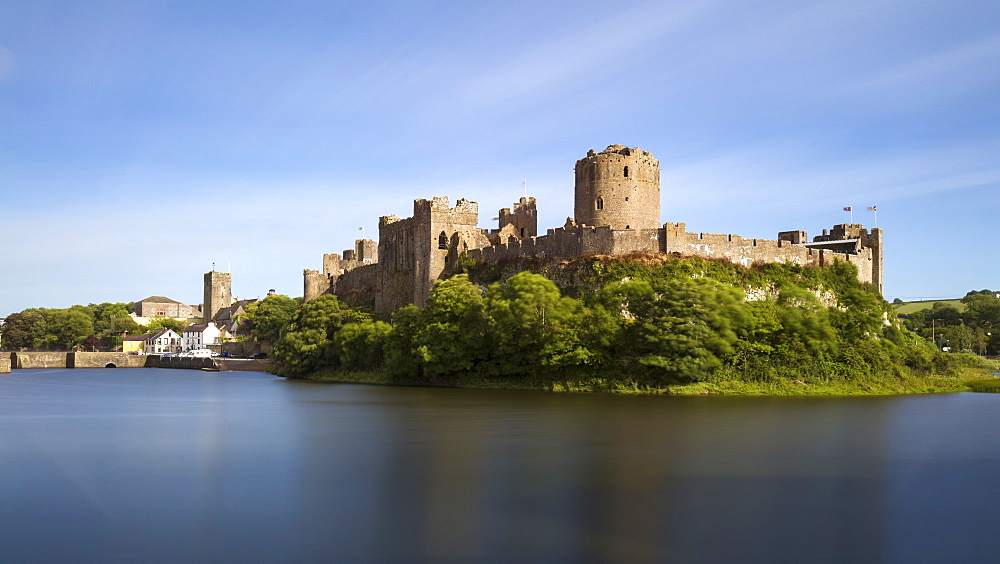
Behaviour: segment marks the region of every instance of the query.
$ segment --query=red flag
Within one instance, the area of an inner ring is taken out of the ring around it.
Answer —
[[[852,211],[852,207],[845,207],[844,206],[843,211]]]

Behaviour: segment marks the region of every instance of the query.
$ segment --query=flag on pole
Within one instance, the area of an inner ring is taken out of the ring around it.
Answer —
[[[852,207],[848,206],[843,208],[843,211],[847,211],[850,212],[852,211]]]
[[[869,212],[870,211],[874,211],[873,212],[877,211],[877,206],[872,206],[867,208]]]

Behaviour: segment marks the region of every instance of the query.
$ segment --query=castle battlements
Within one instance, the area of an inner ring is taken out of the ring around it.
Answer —
[[[882,288],[882,230],[867,230],[860,224],[838,224],[809,242],[806,231],[782,231],[775,240],[748,238],[734,234],[688,232],[685,223],[660,223],[659,163],[648,151],[613,144],[599,153],[592,150],[575,164],[575,217],[569,217],[563,226],[547,229],[544,235],[538,236],[536,198],[522,197],[510,207],[498,211],[498,228],[491,230],[478,228],[478,203],[460,198],[452,208],[448,196],[414,200],[413,217],[381,216],[379,222],[379,241],[357,240],[353,250],[324,255],[324,271],[304,270],[306,300],[324,293],[343,293],[368,288],[374,292],[376,310],[384,316],[407,304],[423,305],[434,283],[453,272],[462,253],[478,261],[492,262],[519,257],[574,257],[586,254],[623,255],[639,251],[727,260],[746,266],[763,262],[790,262],[807,266],[827,266],[839,260],[857,265],[860,280]]]

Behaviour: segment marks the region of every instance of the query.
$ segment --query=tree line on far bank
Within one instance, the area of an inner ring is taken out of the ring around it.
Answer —
[[[9,315],[2,320],[0,347],[4,350],[80,350],[115,349],[120,348],[123,335],[148,335],[161,329],[170,329],[181,334],[187,325],[185,321],[168,317],[151,318],[146,325],[139,325],[130,314],[134,309],[134,303],[107,303],[79,305],[61,309],[30,308]],[[244,318],[247,328],[256,339],[272,342],[278,340],[280,329],[290,320],[302,300],[277,294],[247,305]]]
[[[946,347],[953,351],[961,351],[986,355],[997,355],[1000,350],[1000,301],[996,291],[986,289],[978,291],[970,291],[961,299],[962,309],[947,303],[935,302],[931,307],[900,316],[907,328],[924,338],[935,342],[938,347]]]
[[[279,374],[291,377],[329,377],[354,372],[379,372],[396,384],[487,385],[491,382],[603,382],[610,388],[620,384],[658,388],[701,382],[785,382],[825,384],[886,384],[934,374],[955,374],[957,363],[899,324],[888,305],[872,286],[859,284],[854,266],[844,262],[820,270],[789,264],[769,264],[747,269],[726,262],[676,258],[661,261],[577,259],[572,273],[565,268],[544,272],[564,282],[563,290],[548,277],[528,270],[503,279],[493,266],[473,265],[464,273],[436,283],[424,307],[407,306],[394,313],[390,324],[376,319],[368,312],[348,307],[333,296],[320,296],[297,309],[273,348]]]
[[[70,350],[79,349],[94,350],[100,347],[119,347],[123,334],[142,334],[150,328],[138,325],[129,314],[135,308],[133,303],[107,303],[78,305],[67,308],[56,309],[42,308],[30,308],[8,315],[3,321],[1,343],[4,350]],[[155,329],[183,324],[170,318],[154,321]]]

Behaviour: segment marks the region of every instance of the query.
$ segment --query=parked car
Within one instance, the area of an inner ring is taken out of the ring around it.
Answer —
[[[253,354],[249,357],[252,359],[266,359],[268,355],[264,352],[258,352]]]
[[[205,349],[194,349],[186,352],[182,354],[182,356],[189,357],[203,358],[207,358],[213,356],[212,351]]]

